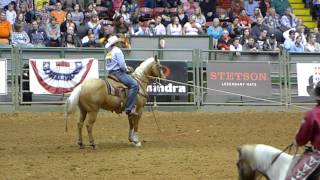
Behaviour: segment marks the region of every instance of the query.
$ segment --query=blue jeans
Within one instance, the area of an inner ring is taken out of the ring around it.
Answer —
[[[129,75],[119,70],[120,71],[115,71],[110,73],[110,74],[115,76],[124,84],[128,87],[128,96],[125,109],[126,112],[131,111],[136,102],[136,98],[138,93],[138,85],[136,80],[135,80]]]

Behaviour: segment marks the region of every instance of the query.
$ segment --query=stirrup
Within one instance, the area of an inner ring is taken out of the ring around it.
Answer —
[[[135,106],[130,110],[132,111],[127,111],[126,113],[127,115],[131,115],[138,116],[139,115],[136,111],[136,106]]]

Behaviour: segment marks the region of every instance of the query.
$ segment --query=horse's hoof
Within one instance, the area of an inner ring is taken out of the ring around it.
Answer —
[[[82,143],[78,143],[79,147],[79,149],[84,149],[85,147],[86,146]]]
[[[98,148],[99,147],[95,144],[91,144],[90,146],[91,146],[93,150],[97,150]]]
[[[133,142],[132,140],[132,144],[136,147],[141,147],[142,145],[142,143],[140,142]]]

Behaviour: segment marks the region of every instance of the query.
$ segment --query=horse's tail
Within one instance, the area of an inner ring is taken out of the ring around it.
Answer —
[[[65,117],[65,132],[69,131],[68,130],[67,124],[68,118],[68,114],[69,114],[75,111],[76,108],[79,102],[80,92],[81,94],[82,85],[78,85],[72,92],[70,96],[69,97],[66,102]]]

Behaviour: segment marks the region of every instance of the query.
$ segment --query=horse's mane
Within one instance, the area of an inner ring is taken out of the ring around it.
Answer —
[[[153,62],[154,64],[154,59],[155,58],[151,57],[147,59],[140,64],[135,70],[133,74],[139,76],[137,77],[141,77],[144,73],[144,72],[148,67],[149,69],[149,64],[150,66]]]

